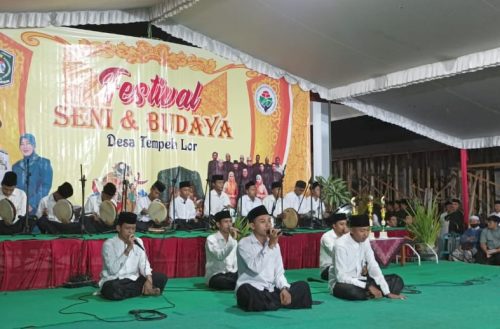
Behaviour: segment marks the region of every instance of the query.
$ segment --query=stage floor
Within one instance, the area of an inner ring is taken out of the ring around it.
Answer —
[[[406,301],[382,299],[363,302],[349,302],[336,299],[329,294],[326,283],[310,282],[314,300],[324,302],[308,310],[280,310],[275,312],[247,313],[237,309],[233,292],[215,292],[205,288],[203,277],[171,279],[163,295],[176,307],[160,310],[168,314],[168,318],[158,321],[137,321],[114,323],[99,321],[86,314],[59,314],[60,309],[79,302],[82,297],[89,302],[68,308],[65,312],[85,312],[94,314],[108,321],[129,320],[133,319],[127,312],[133,309],[154,309],[169,306],[163,297],[135,298],[118,302],[109,302],[91,294],[96,290],[90,287],[71,289],[63,288],[8,292],[1,293],[0,300],[2,307],[2,328],[39,327],[62,328],[229,328],[335,328],[366,329],[370,328],[399,329],[423,328],[444,329],[472,328],[493,329],[500,328],[498,317],[500,313],[500,272],[498,267],[448,262],[439,263],[423,262],[420,267],[413,263],[403,267],[393,265],[382,271],[401,275],[407,285],[413,286],[422,293],[409,295]],[[319,277],[318,268],[286,271],[289,281],[305,280],[309,277]]]

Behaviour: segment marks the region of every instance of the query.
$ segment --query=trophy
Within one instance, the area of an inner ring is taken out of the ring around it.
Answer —
[[[381,210],[381,221],[382,229],[380,233],[380,238],[387,238],[387,233],[385,230],[386,223],[385,220],[386,211],[385,204],[385,196],[382,196],[380,200]]]
[[[375,238],[374,233],[372,230],[373,224],[373,196],[369,194],[368,199],[367,208],[368,212],[370,228],[370,232],[369,239],[373,239]]]
[[[355,200],[356,197],[352,197],[350,201],[350,202],[352,206],[352,208],[351,215],[357,215],[357,208]]]

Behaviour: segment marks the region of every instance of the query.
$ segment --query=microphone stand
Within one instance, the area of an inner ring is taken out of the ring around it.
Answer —
[[[299,214],[299,219],[300,219],[300,215],[299,211],[301,207],[301,205],[305,197],[305,192],[302,196],[301,201],[300,199],[299,205],[297,211],[298,216]],[[310,185],[311,185],[312,177],[311,178],[308,182],[306,186],[305,191],[307,191],[308,190]],[[311,194],[311,201],[312,199],[312,192]],[[300,222],[300,220],[298,221]],[[312,222],[312,219],[311,220]]]
[[[126,181],[126,173],[127,169],[126,167],[123,174],[123,178],[122,182],[123,186],[122,191],[122,211],[123,211],[127,212],[127,208],[126,206],[128,189],[128,185],[129,183],[127,179]]]
[[[23,234],[31,234],[29,224],[29,217],[30,213],[29,208],[29,187],[31,172],[30,174],[29,163],[29,158],[26,158],[26,192],[27,200],[26,205],[25,224],[23,231]]]
[[[210,227],[211,209],[211,196],[210,183],[210,179],[208,178],[206,179],[205,192],[205,199],[207,196],[207,192],[208,194],[208,202],[209,200],[208,208],[208,212],[206,228],[208,228]],[[203,209],[203,212],[205,212],[205,209]],[[204,213],[203,216],[204,218]]]
[[[243,193],[241,193],[242,191],[242,185],[241,180],[238,187],[238,191],[239,197],[238,201],[239,207],[238,204],[236,208],[237,214],[241,216],[242,210],[242,201]]]
[[[177,224],[176,214],[175,195],[175,188],[178,178],[180,172],[180,168],[179,166],[175,177],[175,178],[172,179],[172,191],[169,199],[171,200],[173,206],[172,229],[175,230],[176,230]]]
[[[89,232],[86,232],[84,221],[84,216],[85,192],[85,186],[86,178],[83,174],[82,164],[80,164],[80,178],[82,193],[82,205],[80,213],[80,218],[81,234],[83,235]]]
[[[285,164],[282,175],[280,179],[280,188],[279,193],[281,200],[281,214],[279,215],[283,214],[284,209],[284,205],[283,188],[283,184],[285,176],[286,168],[287,165]]]

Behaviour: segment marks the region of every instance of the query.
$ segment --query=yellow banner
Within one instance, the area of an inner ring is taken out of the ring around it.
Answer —
[[[244,65],[227,61],[203,50],[149,39],[143,39],[64,28],[0,30],[0,173],[12,168],[18,175],[18,187],[26,190],[26,172],[30,168],[29,201],[34,209],[39,200],[65,181],[71,182],[76,192],[80,190],[80,173],[87,177],[86,195],[97,192],[108,181],[114,182],[120,192],[124,178],[130,182],[129,202],[133,203],[138,194],[146,193],[154,181],[160,179],[169,187],[181,167],[178,180],[192,180],[195,186],[195,198],[204,198],[208,162],[215,151],[220,161],[226,161],[226,154],[233,160],[252,158],[253,165],[258,154],[266,170],[281,172],[286,164],[285,192],[289,190],[297,179],[307,180],[310,175],[309,94],[281,80],[275,80],[248,69]],[[279,175],[266,175],[268,185]],[[75,192],[73,200],[79,204],[81,193]],[[241,165],[228,170],[241,171]]]

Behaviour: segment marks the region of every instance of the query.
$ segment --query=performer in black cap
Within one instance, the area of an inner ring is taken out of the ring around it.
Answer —
[[[73,194],[73,189],[71,183],[65,182],[59,186],[57,190],[51,194],[41,199],[38,207],[37,214],[38,219],[36,223],[42,233],[57,234],[77,234],[81,233],[81,226],[74,214],[70,218],[68,223],[62,223],[56,216],[54,212],[54,208],[59,200],[70,198]],[[68,207],[72,206],[68,201]]]
[[[305,200],[304,191],[306,187],[306,182],[301,180],[297,180],[295,186],[294,191],[287,193],[284,198],[284,207],[285,209],[289,208],[293,208],[299,214],[306,214],[308,210]]]
[[[316,219],[322,220],[325,213],[326,209],[324,202],[320,199],[321,195],[321,191],[322,187],[319,182],[314,182],[310,187],[311,195],[307,197],[303,202],[306,209],[307,214],[313,218],[318,218]]]
[[[135,236],[136,229],[137,215],[128,211],[120,213],[116,227],[117,235],[105,241],[102,249],[103,267],[99,284],[101,290],[101,294],[104,298],[112,300],[120,300],[142,295],[151,296],[159,296],[163,291],[167,281],[167,277],[161,273],[153,273],[145,251],[143,241]]]
[[[249,181],[245,186],[246,191],[246,195],[241,196],[241,208],[240,212],[242,216],[247,216],[249,212],[249,211],[258,206],[262,205],[262,203],[261,199],[257,198],[257,192],[256,185],[254,181]]]
[[[187,229],[185,230],[194,229],[199,227],[204,223],[200,223],[196,217],[196,209],[194,203],[190,197],[192,194],[192,186],[190,181],[183,181],[179,183],[179,195],[170,203],[169,212],[169,217],[172,223],[175,223],[180,230]],[[175,204],[175,215],[174,212],[174,202]]]
[[[262,205],[251,210],[247,216],[253,234],[240,240],[237,250],[238,270],[238,279],[236,287],[237,305],[245,311],[257,311],[276,310],[282,307],[294,309],[301,308],[310,308],[312,304],[311,292],[308,283],[301,281],[289,284],[284,274],[283,262],[278,242],[280,231],[272,228],[270,218],[266,208]]]
[[[329,270],[332,265],[333,261],[333,248],[336,240],[348,232],[347,221],[347,215],[344,213],[338,213],[330,216],[326,221],[327,223],[332,229],[322,235],[320,242],[320,256],[319,260],[321,277],[324,280],[328,280]]]
[[[237,278],[237,262],[236,258],[237,238],[238,230],[232,226],[232,219],[228,210],[224,210],[215,214],[214,218],[218,229],[217,232],[207,237],[205,246],[206,256],[206,264],[205,279],[208,287],[219,290],[234,290]]]
[[[405,295],[399,294],[404,285],[401,278],[396,275],[383,275],[378,264],[375,259],[374,254],[368,239],[370,228],[368,215],[363,215],[350,216],[350,233],[338,238],[333,248],[334,254],[334,263],[329,272],[329,288],[332,294],[338,298],[350,300],[365,300],[372,297],[377,298],[385,297],[393,299],[406,299]],[[368,277],[364,275],[367,270]]]
[[[100,213],[100,207],[104,201],[108,201],[112,203],[116,211],[116,203],[114,199],[113,199],[117,191],[116,186],[110,182],[105,184],[103,188],[101,193],[96,193],[89,196],[85,204],[84,209],[85,216],[83,217],[85,230],[89,233],[101,233],[114,231],[115,227],[115,221],[109,223],[102,219]]]
[[[281,182],[277,181],[271,184],[271,191],[272,193],[267,196],[263,201],[263,204],[268,212],[272,217],[272,223],[274,228],[274,219],[276,219],[282,212],[281,205],[282,207],[281,197],[279,196],[280,192],[280,189],[282,185]]]
[[[137,231],[142,232],[147,231],[148,229],[153,223],[151,219],[148,214],[149,207],[153,201],[157,200],[161,202],[159,198],[161,194],[165,191],[166,187],[162,182],[156,181],[151,187],[148,195],[140,197],[137,199],[135,207],[134,212],[138,217],[137,226]]]
[[[213,189],[210,192],[210,196],[205,196],[204,207],[204,216],[207,217],[212,216],[216,213],[226,208],[231,208],[229,196],[224,192],[223,193],[224,180],[222,175],[213,175],[211,179]],[[210,199],[210,204],[208,203]]]
[[[3,209],[0,209],[0,234],[14,234],[23,232],[25,221],[22,217],[24,217],[26,213],[26,209],[27,197],[24,191],[16,187],[17,183],[17,175],[12,171],[7,171],[3,177],[1,182],[0,201],[6,199],[11,202],[6,201],[2,202],[2,207],[10,207],[10,209],[5,209],[12,214],[15,218],[9,218],[10,223],[8,224],[2,217]]]

